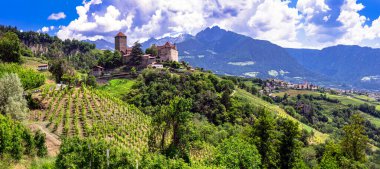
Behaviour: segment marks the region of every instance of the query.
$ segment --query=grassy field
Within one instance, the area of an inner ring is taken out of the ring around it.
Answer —
[[[376,110],[380,111],[380,105],[378,105],[377,107],[376,105]]]
[[[314,91],[306,90],[288,90],[284,92],[275,93],[274,95],[276,96],[283,97],[285,93],[286,93],[291,96],[291,97],[296,96],[299,94],[304,95],[302,94],[307,94],[320,95],[320,93]]]
[[[252,81],[244,81],[244,84],[248,86],[253,86],[253,84],[255,88],[259,90],[261,90],[261,86],[258,85],[253,83]]]
[[[23,57],[22,58],[23,59],[23,63],[22,65],[27,68],[34,69],[32,70],[37,70],[38,66],[39,65],[44,64],[48,64],[48,62],[47,61],[40,58]],[[49,71],[41,71],[41,73],[45,75],[46,79],[46,83],[51,84],[55,84],[54,79],[52,75]]]
[[[376,99],[369,97],[365,95],[358,95],[354,94],[353,97],[364,101],[373,102],[377,102]]]
[[[108,84],[101,86],[98,89],[108,93],[112,96],[116,97],[120,99],[121,99],[123,94],[125,94],[125,91],[127,91],[131,89],[131,88],[135,83],[135,81],[126,79],[114,79],[110,81],[109,80]]]
[[[365,101],[349,96],[337,95],[327,94],[328,97],[334,99],[339,99],[337,100],[341,101],[342,104],[347,105],[351,104],[354,105],[358,105],[366,103]]]
[[[377,127],[380,127],[380,118],[377,118],[373,116],[366,113],[361,112],[362,116],[366,119],[368,120]]]
[[[241,89],[237,89],[236,92],[235,96],[238,97],[240,97],[246,100],[251,103],[256,104],[254,105],[261,106],[267,108],[272,111],[276,112],[280,117],[287,118],[291,120],[299,122],[301,124],[300,127],[308,131],[312,131],[313,130],[315,135],[314,136],[311,141],[313,143],[322,143],[328,138],[328,134],[325,134],[318,131],[307,125],[302,123],[285,112],[283,109],[276,105],[272,104],[269,103]]]
[[[342,95],[335,95],[327,93],[325,94],[330,98],[339,100],[342,104],[347,105],[351,104],[354,105],[358,105],[366,103],[374,104],[378,104],[375,99],[369,97],[364,95],[354,95],[350,96]],[[283,97],[285,93],[286,93],[292,97],[296,96],[299,94],[303,95],[304,94],[320,95],[320,93],[318,92],[306,90],[289,90],[287,91],[273,94],[276,96]],[[380,109],[380,105],[377,107],[379,111]]]

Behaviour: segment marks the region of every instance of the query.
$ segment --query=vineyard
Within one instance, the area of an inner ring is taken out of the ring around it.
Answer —
[[[30,115],[30,120],[43,123],[53,133],[63,138],[76,136],[83,137],[88,137],[103,138],[115,145],[124,148],[132,150],[140,154],[148,149],[148,141],[150,118],[133,106],[128,105],[119,100],[100,91],[82,86],[81,88],[63,89],[47,88],[43,90],[38,96],[42,101],[45,108],[34,112]]]

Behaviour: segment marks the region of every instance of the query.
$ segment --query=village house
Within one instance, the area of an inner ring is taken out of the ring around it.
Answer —
[[[157,51],[157,56],[153,56],[149,54],[145,55],[143,55],[141,65],[139,66],[146,67],[147,67],[155,62],[159,61],[160,62],[170,61],[174,61],[178,62],[178,51],[175,45],[170,43],[171,42],[166,42],[164,45],[160,46],[156,46],[158,53]],[[121,52],[124,64],[127,64],[131,58],[132,48],[128,47],[127,46],[127,36],[121,32],[119,32],[115,37],[115,50]]]
[[[317,90],[320,88],[316,85],[310,84],[306,82],[303,84],[288,84],[288,88],[290,88],[298,90]]]
[[[161,64],[157,63],[152,63],[151,65],[150,63],[148,67],[160,69],[164,68],[165,67]]]
[[[92,69],[92,75],[96,77],[102,76],[104,71],[104,68],[100,66],[94,66]]]
[[[37,70],[39,71],[43,71],[48,70],[48,64],[41,64],[40,66],[39,64]]]

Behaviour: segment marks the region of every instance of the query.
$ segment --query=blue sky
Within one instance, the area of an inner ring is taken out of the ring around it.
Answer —
[[[130,44],[138,40],[142,41],[151,37],[174,36],[183,33],[195,34],[207,27],[218,25],[222,28],[253,37],[254,38],[267,40],[285,47],[319,48],[339,44],[370,46],[380,48],[380,0],[374,0],[253,0],[121,0],[89,0],[85,1],[75,0],[14,0],[0,2],[0,24],[16,26],[23,31],[30,30],[44,32],[57,36],[63,39],[69,38],[94,40],[101,39],[111,41],[114,34],[121,31],[128,35]]]

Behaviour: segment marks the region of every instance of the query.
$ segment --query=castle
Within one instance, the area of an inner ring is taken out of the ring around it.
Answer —
[[[166,42],[164,45],[160,46],[155,46],[157,49],[157,56],[153,56],[149,54],[147,54],[143,55],[141,65],[139,66],[145,67],[159,63],[167,61],[174,61],[178,62],[178,51],[175,45],[171,44],[170,42]],[[121,32],[119,32],[115,37],[115,50],[121,52],[123,59],[123,64],[127,64],[131,57],[132,49],[133,48],[127,47],[127,36]]]

